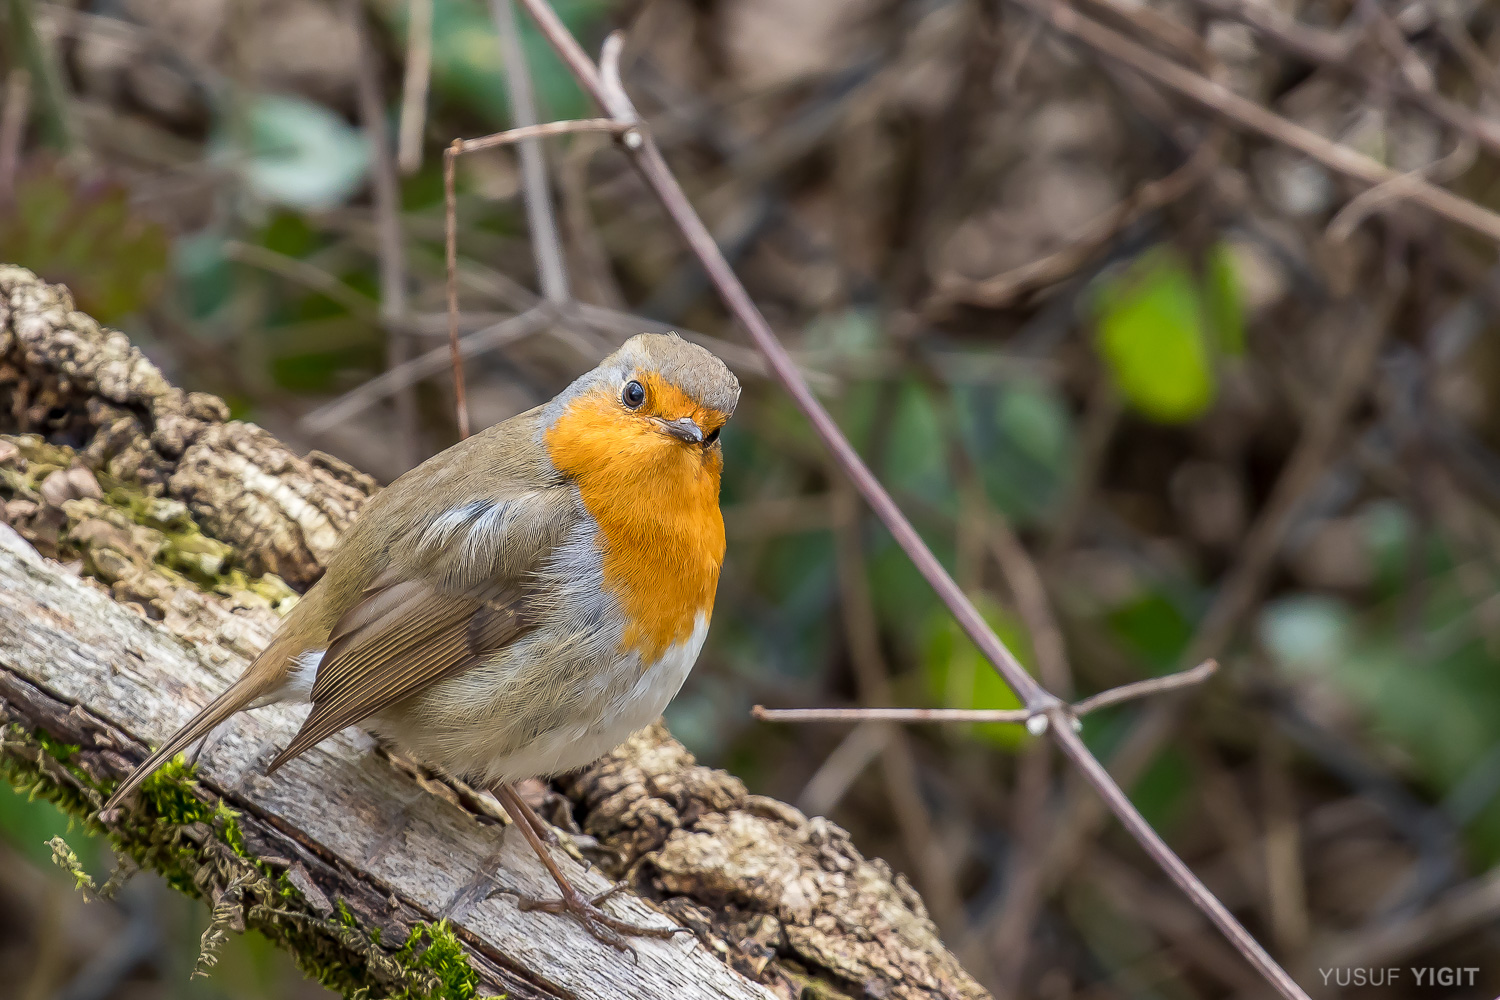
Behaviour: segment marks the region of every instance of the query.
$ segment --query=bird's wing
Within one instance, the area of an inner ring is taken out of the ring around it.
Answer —
[[[327,737],[442,680],[474,666],[524,635],[534,625],[534,569],[556,544],[570,520],[571,499],[564,490],[550,489],[493,500],[474,500],[416,519],[387,549],[388,564],[334,624],[311,691],[313,707],[295,738],[268,767],[271,772]]]

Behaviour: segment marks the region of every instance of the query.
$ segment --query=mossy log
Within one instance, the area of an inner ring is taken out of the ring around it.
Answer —
[[[319,574],[332,546],[377,486],[371,479],[326,454],[297,455],[262,429],[230,419],[218,398],[177,389],[124,337],[74,310],[68,293],[20,268],[0,266],[0,493],[6,525],[0,527],[0,765],[10,782],[56,801],[132,860],[211,902],[214,918],[204,946],[230,931],[254,926],[293,952],[306,971],[338,989],[375,996],[790,998],[806,995],[977,1000],[986,994],[944,948],[915,891],[880,861],[863,858],[838,826],[749,792],[731,775],[699,765],[658,723],[589,768],[536,793],[594,871],[570,860],[570,873],[586,887],[623,877],[634,891],[614,903],[630,920],[687,927],[692,933],[638,944],[638,960],[598,944],[564,918],[520,911],[506,889],[547,896],[548,879],[486,795],[373,751],[368,738],[349,730],[269,778],[262,766],[294,732],[299,711],[279,706],[245,714],[223,728],[192,773],[179,764],[151,782],[139,803],[104,829],[94,814],[102,795],[159,741],[235,677],[274,630],[278,617]]]

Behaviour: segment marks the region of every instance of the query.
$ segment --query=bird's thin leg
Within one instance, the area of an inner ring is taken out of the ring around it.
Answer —
[[[515,791],[513,785],[507,785],[522,809],[526,821],[542,840],[550,846],[560,846],[560,838],[555,829],[536,812],[519,793]]]
[[[552,858],[543,839],[527,815],[530,809],[510,785],[502,785],[497,790],[497,797],[556,883],[560,892],[560,899],[542,900],[530,898],[510,890],[501,890],[517,897],[521,910],[566,914],[574,918],[595,938],[620,950],[634,953],[634,949],[624,940],[628,936],[670,938],[682,929],[646,927],[623,921],[604,912],[601,905],[605,900],[623,889],[623,884],[616,884],[591,898],[583,895],[572,885]]]

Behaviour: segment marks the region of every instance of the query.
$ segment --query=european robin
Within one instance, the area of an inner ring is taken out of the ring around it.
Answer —
[[[622,933],[654,933],[613,918],[571,886],[545,850],[546,827],[509,785],[520,778],[550,776],[585,766],[658,717],[686,679],[706,636],[726,545],[718,497],[723,458],[718,436],[739,401],[739,383],[720,359],[674,335],[638,335],[548,403],[488,428],[422,463],[373,497],[341,540],[323,576],[284,619],[274,638],[243,675],[130,774],[104,807],[111,811],[150,773],[238,711],[280,701],[306,701],[313,705],[297,735],[268,766],[269,773],[344,727],[360,724],[432,767],[494,789],[558,884],[562,899],[528,906],[571,914],[599,939],[623,948]]]

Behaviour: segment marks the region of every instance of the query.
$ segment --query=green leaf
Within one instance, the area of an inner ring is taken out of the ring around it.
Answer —
[[[328,108],[299,97],[265,94],[256,95],[246,112],[248,131],[245,148],[240,148],[226,133],[215,141],[215,156],[238,164],[248,189],[265,201],[302,209],[328,209],[343,203],[363,186],[369,167],[369,148],[364,134]]]
[[[1120,275],[1102,281],[1093,299],[1100,349],[1122,395],[1144,416],[1163,423],[1189,422],[1201,415],[1214,402],[1215,382],[1207,339],[1204,309],[1195,279],[1172,248],[1158,247],[1142,255]]]

